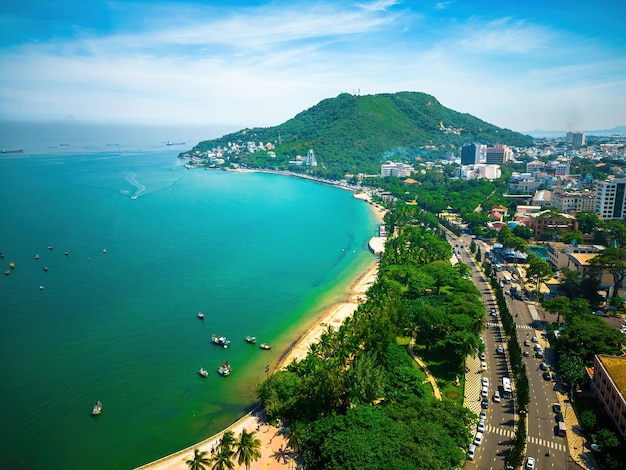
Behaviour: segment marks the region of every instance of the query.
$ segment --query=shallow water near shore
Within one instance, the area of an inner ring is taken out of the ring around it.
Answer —
[[[256,384],[266,376],[265,367],[275,365],[284,351],[326,305],[345,297],[349,282],[373,261],[366,244],[378,225],[369,207],[346,191],[303,180],[270,174],[186,170],[176,151],[165,147],[142,151],[119,148],[5,157],[0,162],[2,217],[0,228],[0,267],[11,271],[0,279],[1,314],[0,319],[0,410],[6,435],[0,442],[0,461],[2,468],[133,468],[204,439],[236,420],[254,405]],[[210,344],[211,333],[227,336],[232,342],[228,350]],[[275,346],[270,352],[244,342],[246,334]],[[222,379],[216,370],[226,360],[232,365],[233,375]],[[103,402],[103,414],[94,418],[89,414],[97,399]],[[201,366],[210,372],[205,380],[197,372]],[[196,318],[202,310],[205,320]]]

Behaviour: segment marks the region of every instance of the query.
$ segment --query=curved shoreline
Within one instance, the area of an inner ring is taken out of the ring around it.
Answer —
[[[270,426],[264,421],[260,405],[225,429],[202,441],[139,467],[135,470],[154,470],[187,469],[186,460],[193,458],[194,449],[211,453],[225,431],[230,430],[234,432],[236,436],[244,429],[257,431],[255,437],[261,440],[261,458],[250,466],[250,470],[275,470],[289,468],[289,462],[280,462],[274,457],[274,453],[280,448],[285,449],[288,445],[287,440],[277,427]],[[281,356],[273,372],[283,369],[295,359],[301,360],[306,357],[310,345],[317,342],[329,325],[339,329],[341,324],[357,310],[359,305],[366,300],[366,293],[370,286],[378,279],[378,259],[373,258],[371,263],[352,282],[348,290],[349,296],[347,300],[330,305],[324,312],[313,321],[310,326]],[[364,199],[377,218],[382,222],[385,209]],[[235,463],[235,469],[246,468]]]

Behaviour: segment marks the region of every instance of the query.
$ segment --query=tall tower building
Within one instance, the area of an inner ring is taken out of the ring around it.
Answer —
[[[505,145],[494,145],[494,146],[486,148],[486,164],[502,164],[506,162],[511,159],[512,155],[511,149]]]
[[[480,145],[475,143],[467,144],[462,146],[461,153],[461,165],[474,165],[479,163],[480,151]]]
[[[595,200],[595,213],[605,220],[626,220],[626,179],[613,179],[605,181],[598,181]]]
[[[586,135],[582,132],[573,132],[572,135],[572,143],[574,148],[579,148],[585,146],[586,142]]]

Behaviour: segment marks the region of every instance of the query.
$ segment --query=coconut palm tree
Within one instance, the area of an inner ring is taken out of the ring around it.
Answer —
[[[261,453],[260,451],[261,443],[260,439],[255,438],[255,432],[247,432],[246,429],[243,429],[238,440],[236,441],[235,446],[236,446],[235,457],[238,457],[238,464],[245,464],[247,470],[249,470],[251,463],[261,458]]]
[[[194,457],[186,461],[186,463],[190,470],[206,470],[208,465],[210,464],[210,460],[207,456],[208,452],[204,451],[200,452],[198,449],[194,449]]]
[[[235,443],[235,436],[232,430],[224,431],[222,438],[218,444],[214,455],[211,461],[213,463],[212,470],[234,470],[234,465],[232,458],[234,454],[233,447]]]

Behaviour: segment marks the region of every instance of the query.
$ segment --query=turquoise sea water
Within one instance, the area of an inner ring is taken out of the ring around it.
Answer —
[[[107,148],[83,150],[62,147],[37,154],[0,156],[0,244],[2,273],[12,260],[16,266],[8,276],[0,274],[0,408],[3,436],[0,440],[0,468],[132,468],[202,440],[236,420],[253,406],[256,386],[265,376],[265,365],[275,365],[280,356],[327,305],[343,297],[352,278],[373,261],[366,244],[378,225],[368,206],[345,191],[312,182],[270,174],[186,170],[176,155],[179,150],[163,146],[146,151]],[[254,335],[275,347],[267,352],[245,342],[244,335]],[[228,350],[210,344],[211,333],[227,336],[233,343]],[[215,370],[225,359],[234,367],[231,377],[221,378]],[[103,401],[103,413],[95,419],[89,414],[96,400]],[[205,380],[197,372],[200,366],[210,370]],[[200,310],[206,315],[203,322],[196,317]]]

